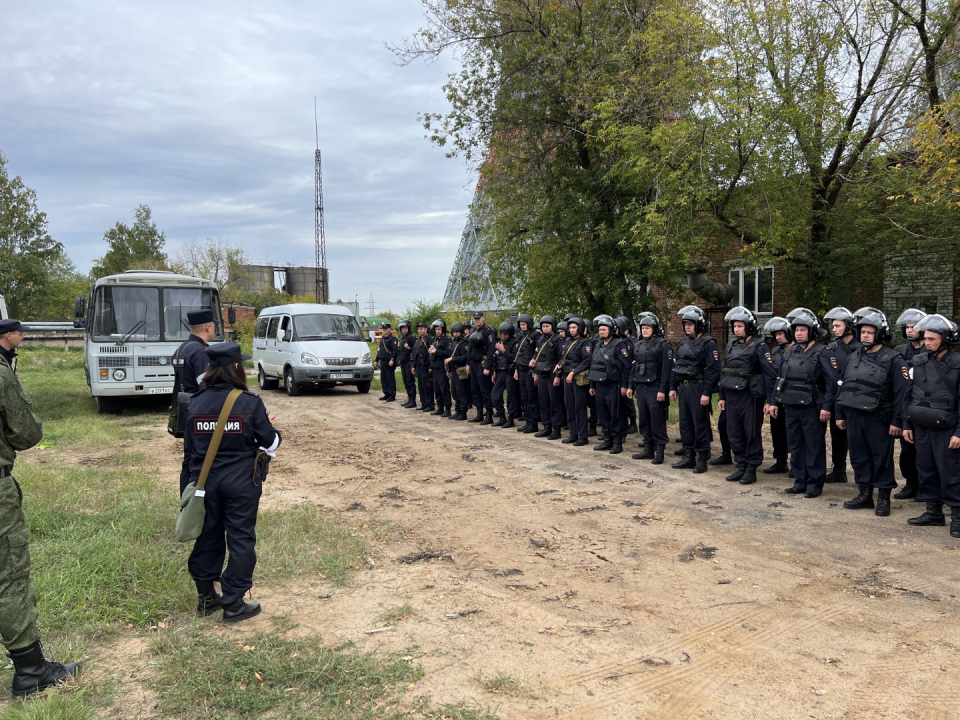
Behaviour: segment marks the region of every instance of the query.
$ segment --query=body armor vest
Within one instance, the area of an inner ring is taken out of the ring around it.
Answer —
[[[940,361],[934,360],[928,352],[917,355],[910,363],[913,379],[913,384],[908,404],[908,420],[915,425],[928,428],[947,429],[955,427],[958,398],[958,382],[960,382],[960,354],[948,351]]]
[[[582,350],[586,341],[582,338],[570,338],[563,359],[563,372],[568,373],[581,364],[583,358],[583,354]]]
[[[536,355],[536,344],[540,334],[535,331],[529,331],[520,338],[517,355],[517,363],[520,368],[528,370],[530,360]]]
[[[498,371],[506,371],[513,365],[507,354],[514,355],[518,341],[515,337],[507,341],[503,342],[506,352],[502,353],[498,350],[495,355],[495,369]]]
[[[858,340],[854,339],[845,344],[842,340],[836,340],[830,343],[827,347],[834,352],[838,362],[838,367],[842,370],[846,363],[848,357],[864,346]]]
[[[900,354],[895,351],[884,347],[871,359],[862,348],[855,352],[843,367],[843,379],[838,398],[838,402],[844,407],[867,412],[872,412],[879,409],[887,413],[892,409],[894,401],[892,378],[890,372],[890,362]]]
[[[433,345],[436,349],[436,352],[430,356],[430,366],[434,369],[445,369],[444,358],[452,355],[452,349],[453,341],[449,336],[444,334],[439,337],[435,337]]]
[[[897,352],[908,362],[918,355],[926,352],[925,347],[921,344],[920,348],[916,348],[909,342],[896,346],[895,351]]]
[[[663,343],[667,342],[664,338],[653,337],[648,340],[642,339],[637,342],[634,349],[635,357],[635,370],[634,379],[637,384],[652,384],[659,381],[661,372],[660,357]]]
[[[805,406],[819,405],[823,403],[825,386],[822,377],[817,378],[816,369],[820,355],[827,348],[819,343],[815,343],[805,352],[800,344],[795,344],[786,351],[781,371],[781,378],[778,384],[778,404]]]
[[[778,379],[781,375],[782,367],[785,354],[785,348],[779,345],[771,349],[772,366]]]
[[[459,339],[452,339],[453,347],[449,357],[453,358],[457,356],[466,340],[466,339],[462,337]],[[452,359],[449,365],[452,368],[463,367],[466,363],[463,361],[456,361]]]
[[[412,347],[415,341],[409,334],[407,336],[403,336],[399,339],[400,345],[398,360],[402,363],[412,362]]]
[[[540,372],[552,372],[557,363],[557,344],[560,339],[558,335],[554,334],[548,337],[542,335],[538,343],[539,347],[535,355],[536,360],[535,371]]]
[[[754,336],[743,342],[739,342],[735,339],[728,344],[723,365],[719,387],[728,390],[740,391],[748,389],[753,389],[756,384],[755,378],[761,377],[759,372],[753,372],[754,360],[756,348],[762,342],[759,337]]]
[[[607,382],[620,383],[622,379],[621,368],[617,365],[618,361],[617,356],[622,339],[615,339],[605,345],[601,338],[593,351],[588,377],[591,382],[603,383]]]
[[[714,340],[710,335],[705,333],[697,339],[692,339],[688,336],[682,339],[678,347],[673,367],[673,372],[682,378],[689,379],[703,380],[705,368],[700,358],[704,346],[709,342]]]

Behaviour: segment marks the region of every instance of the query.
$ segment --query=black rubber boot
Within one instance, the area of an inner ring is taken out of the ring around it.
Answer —
[[[533,419],[526,427],[521,430],[526,434],[537,433],[539,425],[539,421]]]
[[[747,485],[755,483],[757,479],[757,466],[747,464],[743,474],[739,481],[741,485]]]
[[[951,513],[950,533],[953,538],[960,538],[960,507],[951,507],[952,515]]]
[[[486,426],[493,425],[493,412],[492,408],[487,408],[484,413],[483,419],[480,424]]]
[[[683,458],[679,461],[671,465],[672,468],[677,469],[687,469],[694,468],[696,465],[695,455],[693,449],[683,449]]]
[[[589,424],[588,437],[594,437],[598,435],[597,428],[597,423]]]
[[[587,438],[578,438],[573,444],[574,447],[581,447],[585,446],[589,444]]]
[[[77,663],[62,664],[49,661],[44,658],[41,643],[37,641],[28,647],[9,651],[9,655],[14,665],[14,672],[12,684],[13,697],[22,698],[55,685],[66,679],[79,673],[81,666]]]
[[[562,438],[561,432],[561,428],[554,424],[551,428],[551,433],[547,437],[548,440],[558,440]]]
[[[453,417],[452,413],[451,412],[451,408],[448,406],[444,408],[444,413],[440,416],[444,418],[449,418]]]
[[[475,417],[469,419],[468,422],[473,423],[479,423],[483,422],[484,418],[483,407],[479,407],[476,409],[476,413]]]
[[[246,603],[242,597],[233,603],[223,607],[223,622],[228,623],[236,623],[253,617],[257,615],[261,612],[261,607],[259,603]]]
[[[926,511],[918,517],[908,519],[908,524],[915,526],[946,526],[945,517],[942,510],[943,505],[941,501],[932,501],[928,500],[926,503]]]
[[[732,457],[728,454],[721,453],[721,455],[714,459],[709,461],[709,464],[713,466],[732,465],[733,463]]]
[[[640,460],[654,459],[654,443],[651,441],[645,441],[642,446],[643,450],[639,453],[633,454],[631,459]]]
[[[775,458],[775,464],[761,471],[765,474],[777,474],[786,473],[790,470],[785,459],[781,458]]]
[[[665,445],[659,444],[655,444],[654,453],[654,457],[652,461],[652,465],[659,465],[664,463],[664,457]]]
[[[221,596],[214,590],[214,581],[195,581],[198,594],[197,617],[204,617],[213,614],[221,609]]]
[[[549,437],[552,431],[552,426],[548,423],[544,423],[543,429],[533,435],[538,438]]]
[[[873,496],[873,488],[868,485],[859,485],[859,494],[856,498],[844,502],[843,506],[848,509],[871,509],[875,507]]]
[[[726,477],[726,481],[732,482],[736,482],[740,481],[744,474],[746,469],[746,463],[740,461],[737,465],[737,469],[731,474]]]
[[[918,481],[915,479],[908,479],[905,480],[905,485],[902,490],[892,495],[896,499],[910,499],[915,498],[918,490]]]
[[[622,445],[624,437],[618,435],[612,437],[612,444],[610,450],[609,449],[610,454],[618,454],[622,453],[623,449]]]
[[[562,444],[571,444],[575,443],[578,438],[576,438],[578,437],[572,434],[562,440]]]
[[[889,516],[891,511],[890,502],[891,489],[887,488],[888,489],[878,489],[878,495],[875,513],[878,516],[882,517]]]
[[[708,461],[710,457],[710,451],[701,451],[696,453],[696,462],[693,471],[696,474],[706,473],[708,469]]]
[[[514,428],[515,424],[513,416],[508,416],[505,421],[500,427],[505,429],[508,428]]]
[[[602,442],[594,447],[594,451],[608,451],[612,448],[613,444],[613,440],[611,435],[605,434]]]
[[[835,465],[830,473],[826,475],[824,483],[846,483],[848,480],[845,466]]]

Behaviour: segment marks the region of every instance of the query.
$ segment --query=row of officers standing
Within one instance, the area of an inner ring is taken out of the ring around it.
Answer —
[[[950,534],[960,539],[960,354],[951,351],[960,341],[957,324],[942,315],[907,309],[896,322],[906,342],[892,349],[893,332],[885,313],[875,308],[834,308],[824,316],[825,327],[811,310],[801,307],[767,321],[761,331],[757,315],[743,306],[726,313],[731,338],[722,357],[702,309],[691,304],[678,311],[685,334],[674,351],[656,314],[644,311],[636,319],[639,337],[633,337],[629,318],[600,315],[591,322],[569,314],[561,321],[547,314],[537,322],[526,313],[494,330],[479,311],[467,325],[436,320],[430,326],[400,321],[398,338],[386,323],[376,361],[381,370],[384,402],[396,401],[396,368],[400,369],[409,400],[401,407],[418,409],[435,415],[467,422],[470,408],[477,409],[470,422],[508,428],[525,421],[518,431],[580,447],[602,427],[603,439],[593,450],[621,454],[626,436],[639,431],[642,449],[633,459],[664,463],[670,400],[679,403],[680,459],[672,467],[704,474],[710,465],[737,464],[727,481],[750,485],[765,457],[760,435],[764,416],[770,417],[774,464],[763,473],[788,473],[795,483],[785,491],[811,499],[822,495],[824,483],[847,482],[847,454],[860,494],[843,505],[848,509],[875,509],[876,516],[889,516],[891,493],[896,487],[893,451],[900,440],[899,466],[906,486],[893,497],[927,502],[926,510],[909,524],[946,526],[943,505],[951,508]],[[713,395],[718,394],[721,456],[711,461]],[[826,468],[826,429],[831,431],[832,472]],[[827,345],[820,341],[830,331],[834,339]]]

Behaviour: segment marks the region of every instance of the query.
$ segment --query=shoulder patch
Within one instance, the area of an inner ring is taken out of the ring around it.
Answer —
[[[904,378],[908,380],[911,379],[911,370],[910,370],[906,367],[901,367],[901,371]]]
[[[624,357],[627,357],[628,355],[627,349],[622,347],[621,352]]]
[[[673,357],[673,352],[672,348],[668,350],[668,359],[672,359]]]
[[[831,366],[835,369],[838,369],[838,363],[836,357],[830,357],[830,362]]]
[[[768,363],[772,364],[772,356],[770,352],[767,352],[763,354]]]
[[[715,361],[719,361],[719,351],[717,350],[713,350],[712,353],[713,357]]]

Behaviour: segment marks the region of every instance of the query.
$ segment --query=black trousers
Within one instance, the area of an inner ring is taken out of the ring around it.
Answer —
[[[731,446],[728,431],[728,420],[726,411],[720,411],[718,418],[718,431],[721,448],[721,452],[724,456],[729,457],[731,453]]]
[[[587,439],[587,399],[589,395],[589,386],[578,386],[575,381],[567,383],[564,377],[563,386],[567,416],[567,420],[571,437]]]
[[[412,362],[400,362],[401,376],[409,400],[415,402],[417,394],[415,379],[412,370]]]
[[[916,483],[918,479],[917,454],[916,445],[905,441],[901,437],[900,442],[900,449],[899,466],[902,477],[907,481]]]
[[[589,394],[588,391],[587,397],[588,419],[588,423],[592,426],[596,426],[598,422],[597,405],[595,396]]]
[[[626,421],[633,420],[636,424],[638,417],[637,409],[634,405],[634,401],[624,396],[621,396],[622,400],[621,401],[623,405],[623,414]]]
[[[433,385],[436,402],[438,407],[450,408],[452,403],[450,388],[450,382],[444,369],[436,368],[432,368]]]
[[[704,406],[700,404],[703,393],[703,383],[691,381],[689,385],[680,384],[678,388],[679,426],[682,444],[685,449],[691,449],[697,452],[709,451],[712,440],[712,428],[710,424],[711,405]]]
[[[421,405],[423,407],[434,407],[434,395],[432,374],[429,373],[430,368],[426,365],[418,365],[416,369],[417,386],[419,390]]]
[[[848,450],[848,430],[840,430],[836,425],[836,421],[833,415],[830,420],[831,452],[831,456],[833,467],[842,468],[846,467],[846,461]]]
[[[519,382],[513,378],[513,369],[497,370],[492,389],[492,404],[496,413],[502,415],[506,413],[513,417],[519,415]],[[504,395],[506,391],[506,411],[504,404]]]
[[[396,379],[396,366],[389,365],[390,360],[380,361],[381,383],[383,393],[389,397],[395,397],[397,392]]]
[[[795,486],[818,490],[822,490],[826,475],[826,423],[821,422],[819,418],[821,407],[817,405],[809,406],[790,405],[783,408],[786,415],[786,428],[792,467],[795,477]]]
[[[777,418],[770,417],[770,429],[772,438],[773,450],[773,457],[777,460],[787,461],[789,452],[786,428],[786,416],[783,406],[777,406],[778,410],[778,414]]]
[[[190,481],[189,475],[190,473],[190,457],[184,451],[184,456],[181,467],[180,480],[180,497],[183,493]]]
[[[960,507],[960,450],[950,450],[947,445],[957,429],[936,429],[916,427],[915,436],[919,482],[917,498],[922,500],[941,501],[949,507]]]
[[[669,401],[667,397],[663,402],[657,401],[658,389],[655,383],[639,384],[636,387],[637,415],[638,431],[646,441],[656,444],[665,445],[669,442],[666,428],[669,409]]]
[[[750,390],[725,390],[726,423],[730,446],[735,461],[758,467],[763,461],[763,453],[761,435],[763,420],[763,398],[754,398]]]
[[[537,389],[533,380],[533,373],[528,369],[519,369],[518,374],[523,414],[529,420],[540,420],[539,399]]]
[[[204,500],[205,514],[203,528],[188,559],[188,569],[192,578],[198,581],[220,581],[223,605],[228,605],[241,598],[253,585],[252,577],[257,560],[255,549],[256,539],[255,527],[262,488],[252,482],[253,467],[251,463],[249,475],[224,481],[208,480]],[[229,549],[229,558],[225,570],[223,563]]]
[[[603,426],[605,434],[622,437],[625,433],[626,427],[626,420],[621,412],[620,393],[620,384],[612,382],[594,384],[597,410],[599,418],[599,423]]]
[[[894,473],[893,452],[895,438],[889,435],[890,421],[879,412],[864,412],[844,407],[844,412],[847,423],[846,435],[849,442],[850,460],[856,484],[881,489],[891,489],[897,486]]]
[[[492,381],[489,375],[484,375],[484,369],[480,362],[470,361],[470,376],[473,400],[474,405],[479,408],[492,408]]]
[[[554,376],[550,371],[537,373],[537,385],[540,415],[544,423],[556,425],[558,429],[564,424],[563,407],[561,402],[563,390],[559,387],[555,387],[553,383]]]
[[[451,372],[452,395],[453,399],[456,403],[457,410],[461,410],[465,411],[470,404],[470,397],[469,378],[461,381],[454,368]]]

